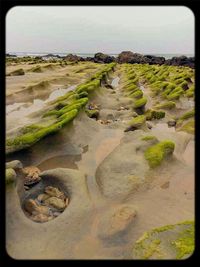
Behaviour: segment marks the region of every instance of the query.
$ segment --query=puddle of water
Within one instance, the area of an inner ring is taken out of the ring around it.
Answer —
[[[58,89],[52,92],[48,98],[45,102],[51,101],[59,97],[64,95],[68,92],[74,90],[74,89],[76,86],[77,85],[73,85],[71,86],[66,89]]]
[[[111,86],[116,87],[120,84],[119,83],[120,78],[118,76],[112,80]]]
[[[29,124],[34,121],[30,121],[30,118],[27,118],[30,114],[44,108],[47,103],[59,97],[64,95],[68,92],[72,90],[76,87],[76,84],[65,89],[58,89],[52,92],[46,100],[36,99],[34,99],[32,104],[27,107],[24,103],[15,103],[11,105],[7,105],[6,108],[6,131],[20,127],[22,127],[28,124]]]
[[[51,168],[51,169],[58,168],[63,168],[78,169],[78,167],[76,163],[74,162],[82,160],[81,159],[81,155],[73,155],[75,156],[69,155],[65,155],[63,156],[59,156],[53,157],[42,162],[38,165],[36,166],[42,171],[47,170]]]

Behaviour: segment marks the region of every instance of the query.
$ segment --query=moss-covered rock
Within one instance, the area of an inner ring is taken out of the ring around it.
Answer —
[[[194,117],[195,113],[195,110],[193,109],[189,111],[188,111],[181,116],[180,116],[179,120],[184,120],[188,119],[192,117]]]
[[[147,98],[145,97],[143,97],[139,99],[134,102],[134,108],[141,108],[145,106],[147,102]]]
[[[15,181],[16,177],[16,173],[14,169],[10,168],[7,168],[6,171],[6,184],[9,184]]]
[[[159,111],[150,109],[146,111],[145,114],[147,120],[152,120],[157,119],[155,120],[161,119],[165,117],[165,112],[163,111]]]
[[[175,148],[175,144],[171,141],[170,140],[166,140],[161,142],[160,142],[157,144],[148,148],[145,152],[145,158],[148,162],[149,166],[152,168],[159,166],[162,162],[167,156],[172,154]]]
[[[136,127],[137,128],[141,126],[145,123],[146,119],[147,118],[143,115],[138,115],[140,116],[135,117],[130,121],[129,122],[129,126]]]
[[[194,134],[195,130],[195,124],[194,119],[193,119],[189,121],[183,125],[183,126],[178,129],[178,131],[182,131],[186,132],[190,134]]]
[[[176,103],[172,101],[166,101],[168,102],[164,102],[159,104],[154,107],[156,109],[172,109],[176,107]]]
[[[130,96],[134,98],[140,98],[144,95],[143,94],[142,90],[137,90],[130,95]]]
[[[88,117],[98,119],[99,115],[99,110],[95,109],[89,110],[91,109],[86,109],[85,111]]]
[[[74,119],[78,113],[78,110],[75,109],[67,113],[63,116],[61,121],[55,123],[47,127],[42,128],[37,131],[32,132],[32,131],[22,135],[13,139],[8,139],[6,140],[6,144],[7,148],[11,147],[11,150],[13,147],[15,151],[23,148],[28,147],[32,145],[44,137],[48,135],[56,132],[59,130],[66,124]]]

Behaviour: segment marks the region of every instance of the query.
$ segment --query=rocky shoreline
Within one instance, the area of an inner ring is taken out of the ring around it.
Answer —
[[[164,59],[166,58],[161,56],[147,55],[143,55],[138,53],[134,53],[130,51],[123,51],[116,57],[112,56],[99,52],[94,55],[94,57],[88,57],[84,58],[80,56],[73,54],[69,54],[66,56],[62,56],[64,57],[54,54],[48,54],[44,56],[37,56],[38,59],[51,59],[49,58],[56,59],[62,59],[73,62],[88,61],[90,61],[96,63],[110,63],[115,62],[121,64],[125,63],[136,64],[134,63],[143,64],[147,64],[151,65],[156,64],[161,65],[184,66],[191,67],[189,68],[194,68],[195,66],[195,58],[193,57],[188,57],[183,55],[178,57],[173,57],[169,59]],[[14,55],[6,54],[7,57],[17,57]]]
[[[100,63],[57,59],[54,62],[50,55],[48,61],[26,57],[13,58],[7,62],[6,93],[7,108],[6,151],[6,243],[8,254],[17,259],[172,259],[184,259],[190,256],[194,249],[194,173],[195,111],[194,107],[195,95],[195,74],[193,68],[158,64],[101,63],[112,59],[103,57],[100,53],[96,58]],[[120,60],[127,60],[124,53]]]

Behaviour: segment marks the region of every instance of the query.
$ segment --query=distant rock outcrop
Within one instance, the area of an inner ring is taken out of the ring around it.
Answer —
[[[193,57],[179,56],[181,57],[172,57],[172,58],[165,61],[166,66],[167,65],[180,66],[187,66],[193,68],[195,67],[195,58]]]
[[[134,53],[130,51],[124,51],[120,53],[117,59],[117,62],[120,63],[141,63],[141,64],[145,63],[152,64],[160,64],[158,65],[164,64],[165,60],[165,58],[164,57],[160,57],[149,55],[143,55],[138,53]]]
[[[79,56],[71,54],[68,54],[65,58],[66,61],[72,61],[70,62],[77,61],[75,62],[80,61],[84,61],[85,59]]]

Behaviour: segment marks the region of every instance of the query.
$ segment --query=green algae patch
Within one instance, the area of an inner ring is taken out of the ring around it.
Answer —
[[[141,138],[142,141],[152,141],[153,140],[158,141],[157,137],[152,135],[148,135]]]
[[[194,117],[195,113],[195,110],[193,109],[185,113],[181,116],[180,116],[179,120],[184,120],[188,119],[192,117]]]
[[[130,96],[134,98],[140,98],[144,95],[143,94],[142,90],[137,90],[130,95]]]
[[[188,98],[193,97],[194,97],[194,86],[191,86],[186,92],[185,94]]]
[[[152,168],[154,168],[160,165],[165,158],[173,153],[175,148],[175,144],[171,141],[170,140],[167,140],[160,142],[157,144],[150,147],[146,150],[144,154],[145,158],[148,162],[149,166]]]
[[[191,255],[194,251],[194,239],[195,241],[194,232],[194,224],[192,221],[189,228],[185,229],[181,232],[179,234],[177,239],[173,241],[172,240],[172,244],[175,248],[177,252],[176,257],[176,259],[181,259]]]
[[[134,118],[130,121],[129,120],[129,125],[132,127],[136,127],[137,128],[141,126],[145,123],[146,119],[147,118],[143,115],[140,115]]]
[[[189,121],[180,128],[179,127],[178,131],[182,131],[186,132],[190,134],[194,134],[195,130],[195,124],[194,119],[193,119]]]
[[[176,100],[180,98],[180,97],[184,92],[184,90],[180,87],[179,87],[175,88],[175,89],[171,91],[172,92],[168,94],[170,95],[167,95],[167,99],[170,100]]]
[[[153,229],[149,231],[144,233],[141,238],[138,239],[133,246],[132,255],[134,259],[185,259],[193,253],[194,249],[194,221],[185,221],[176,224],[170,225],[165,225],[161,227]]]
[[[143,97],[139,99],[134,102],[134,108],[141,108],[145,106],[147,102],[147,98],[145,97]]]
[[[155,120],[153,119],[157,120],[161,119],[165,117],[165,113],[166,112],[162,111],[153,110],[150,109],[146,111],[145,114],[147,120]]]
[[[176,107],[176,103],[172,101],[166,101],[168,102],[164,102],[159,104],[154,107],[156,109],[170,109],[168,110],[175,108]]]
[[[6,178],[6,184],[10,184],[13,183],[16,177],[16,174],[14,170],[15,169],[9,168],[7,169],[6,170],[6,174],[5,172],[6,176],[5,174]]]

